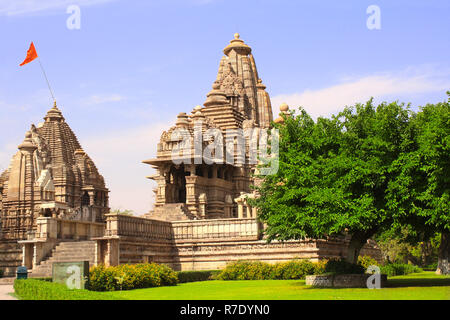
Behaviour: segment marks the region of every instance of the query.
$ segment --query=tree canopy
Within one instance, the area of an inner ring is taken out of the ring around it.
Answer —
[[[417,113],[412,112],[408,106],[396,102],[374,105],[372,99],[365,104],[357,104],[353,107],[348,107],[336,116],[329,118],[319,118],[315,122],[301,107],[297,114],[286,117],[284,123],[274,125],[280,130],[279,153],[279,169],[276,174],[263,177],[262,183],[256,188],[260,197],[251,201],[259,210],[259,218],[267,224],[266,234],[269,240],[278,239],[322,238],[347,233],[351,236],[347,260],[355,263],[360,250],[367,240],[375,234],[406,224],[419,231],[426,225],[430,236],[437,230],[449,230],[448,202],[448,156],[449,136],[448,103],[427,106]]]

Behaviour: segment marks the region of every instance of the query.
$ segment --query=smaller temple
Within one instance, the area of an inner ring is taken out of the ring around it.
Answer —
[[[100,175],[94,163],[84,151],[55,103],[44,118],[45,121],[37,126],[32,125],[30,130],[26,132],[24,140],[18,147],[18,152],[13,156],[9,168],[0,175],[0,240],[16,240],[27,239],[27,233],[36,231],[36,218],[41,217],[51,217],[75,220],[104,221],[104,214],[108,212],[108,190],[105,186],[104,178]]]

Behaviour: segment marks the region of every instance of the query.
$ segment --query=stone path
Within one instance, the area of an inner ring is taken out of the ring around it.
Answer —
[[[17,300],[17,299],[13,297],[8,293],[12,293],[14,292],[13,285],[11,284],[0,284],[0,300]]]

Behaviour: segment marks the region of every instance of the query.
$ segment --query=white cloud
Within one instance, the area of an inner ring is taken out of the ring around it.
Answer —
[[[144,160],[155,157],[156,153],[157,144],[163,131],[168,129],[174,123],[155,123],[148,126],[128,129],[119,131],[105,133],[101,136],[87,137],[80,141],[86,151],[92,159],[105,179],[107,186],[110,190],[110,207],[114,209],[128,209],[132,210],[137,214],[143,214],[149,212],[153,203],[154,195],[152,190],[155,185],[153,181],[145,178],[155,172],[149,165],[141,163]]]
[[[2,0],[0,3],[0,16],[3,15],[10,16],[25,15],[43,13],[49,13],[57,11],[61,11],[62,13],[66,13],[65,10],[70,5],[89,6],[106,3],[110,2],[115,0]]]
[[[318,89],[307,89],[301,92],[288,94],[282,94],[272,97],[272,102],[274,117],[278,117],[280,104],[285,102],[289,105],[291,109],[296,109],[301,105],[314,119],[320,116],[329,116],[342,110],[344,106],[348,106],[353,105],[358,102],[363,103],[372,97],[379,101],[386,98],[397,100],[399,96],[408,98],[419,95],[434,92],[444,92],[450,89],[450,71],[427,67],[409,68],[400,72],[388,72],[362,77],[354,77],[343,79],[339,83],[329,87]],[[409,102],[412,100],[407,100],[404,102]]]

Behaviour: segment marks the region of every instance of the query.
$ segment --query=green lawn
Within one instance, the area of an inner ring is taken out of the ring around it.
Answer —
[[[186,283],[171,287],[162,287],[107,293],[118,299],[149,300],[255,300],[263,299],[272,300],[308,300],[312,299],[323,300],[355,300],[404,299],[429,299],[450,300],[450,277],[434,275],[433,271],[389,278],[389,288],[377,289],[317,289],[306,286],[303,280],[257,280],[235,281],[210,281]]]
[[[420,300],[434,299],[439,300],[450,300],[450,276],[439,276],[431,272],[424,272],[405,276],[389,277],[388,282],[389,288],[375,289],[366,289],[362,288],[352,289],[330,289],[326,288],[320,289],[306,286],[304,280],[256,280],[234,281],[209,281],[185,283],[170,287],[159,287],[126,291],[104,292],[94,292],[86,290],[69,290],[62,286],[48,282],[40,283],[41,291],[41,299],[101,300],[125,300],[129,299],[136,300],[272,300],[386,300],[394,299],[399,300],[415,299]],[[29,292],[27,297],[19,297],[25,299],[36,299],[36,293]],[[60,286],[58,290],[55,285]]]

